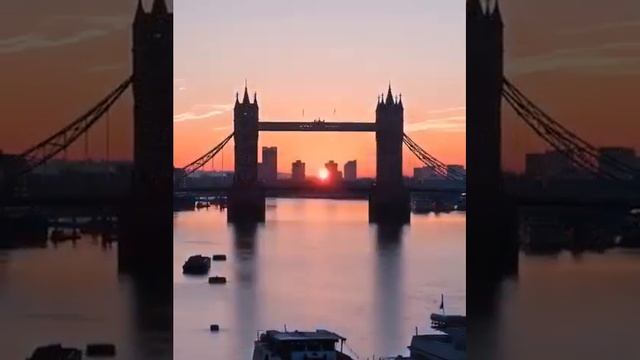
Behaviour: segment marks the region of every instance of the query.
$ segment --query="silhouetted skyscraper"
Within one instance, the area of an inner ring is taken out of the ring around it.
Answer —
[[[357,178],[357,164],[356,160],[352,160],[345,163],[344,168],[344,180],[347,181],[355,181]]]
[[[338,181],[342,179],[342,174],[338,169],[338,164],[332,160],[328,161],[330,162],[325,163],[325,167],[327,170],[329,174],[329,180],[332,182]]]
[[[298,160],[292,163],[292,179],[295,181],[304,181],[306,176],[305,171],[306,164]]]
[[[277,147],[262,147],[262,176],[261,180],[268,182],[273,182],[277,180]]]
[[[599,154],[599,168],[601,172],[604,171],[612,173],[617,177],[624,180],[629,180],[633,177],[618,166],[612,165],[611,160],[614,160],[616,165],[620,163],[629,167],[636,168],[636,156],[634,148],[616,147],[603,147],[598,150]]]
[[[447,170],[447,175],[452,178],[459,180],[464,180],[466,177],[466,171],[464,165],[459,165],[451,164],[446,166]]]

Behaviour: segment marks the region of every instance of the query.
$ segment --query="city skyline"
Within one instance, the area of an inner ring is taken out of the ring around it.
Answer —
[[[640,149],[640,139],[635,96],[640,91],[639,50],[640,24],[637,20],[638,1],[626,0],[616,1],[616,6],[603,6],[601,1],[585,0],[578,3],[544,0],[532,2],[500,2],[505,28],[505,75],[550,115],[566,127],[597,147],[613,146],[634,148],[637,153]],[[502,170],[523,172],[527,153],[553,150],[548,145],[538,138],[532,132],[507,105],[503,103],[502,118],[503,135],[502,144]],[[545,17],[533,17],[529,14],[545,14]],[[565,16],[580,12],[580,16]]]
[[[0,71],[6,91],[0,99],[0,113],[13,120],[0,124],[0,149],[6,153],[20,153],[43,140],[78,117],[132,73],[131,32],[137,1],[119,0],[92,4],[81,0],[61,0],[55,2],[38,4],[40,11],[33,11],[33,4],[26,2],[11,2],[4,5],[5,17],[0,35]],[[109,160],[131,160],[133,156],[133,97],[131,91],[127,91],[109,113]],[[103,119],[89,134],[89,156],[94,159],[103,159],[107,157],[106,135],[106,123]],[[84,158],[84,141],[78,141],[67,150],[68,159]],[[144,7],[150,10],[152,0],[143,0]],[[166,0],[171,10],[173,1]]]
[[[262,121],[312,120],[374,122],[377,97],[386,92],[390,81],[395,95],[402,93],[405,104],[405,131],[443,162],[465,162],[464,2],[435,1],[431,2],[413,1],[398,3],[371,1],[307,3],[241,1],[214,5],[206,1],[176,2],[175,97],[175,165],[180,167],[203,154],[231,132],[233,102],[237,91],[242,95],[246,78],[251,99],[256,91]],[[375,137],[371,134],[346,133],[342,134],[279,134],[265,133],[260,136],[259,147],[269,144],[281,148],[283,155],[277,171],[285,171],[296,158],[285,155],[292,154],[307,159],[307,173],[313,173],[320,169],[327,156],[340,163],[357,158],[362,175],[375,175]],[[404,151],[404,172],[409,175],[413,167],[422,163],[409,152]],[[421,34],[438,33],[444,35],[429,41],[419,41]],[[231,152],[225,150],[224,168],[233,169]]]

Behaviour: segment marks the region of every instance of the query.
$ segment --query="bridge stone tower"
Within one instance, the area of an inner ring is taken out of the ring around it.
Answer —
[[[467,182],[467,245],[469,254],[467,268],[479,276],[486,274],[489,278],[475,281],[470,285],[481,287],[494,282],[501,277],[513,272],[517,268],[516,209],[505,195],[501,162],[501,113],[503,78],[503,22],[498,2],[484,3],[479,0],[467,0],[467,165],[468,169]],[[468,293],[471,298],[476,294],[488,293],[486,288],[479,288]],[[471,304],[481,303],[476,299],[471,299]]]
[[[164,0],[154,0],[151,10],[147,12],[139,0],[133,24],[133,85],[134,107],[134,162],[131,203],[123,211],[121,222],[125,236],[119,247],[120,269],[135,272],[155,271],[154,278],[171,279],[172,247],[173,144],[173,16],[168,10]],[[158,264],[169,264],[159,268]]]
[[[379,98],[376,109],[376,184],[370,196],[369,207],[369,222],[404,224],[410,222],[410,213],[409,194],[404,185],[402,169],[402,160],[404,108],[401,97],[394,99],[390,85],[385,99],[383,95]]]
[[[235,160],[234,169],[234,182],[232,190],[229,194],[228,221],[234,223],[249,222],[263,222],[265,218],[265,196],[264,191],[258,181],[258,163],[257,159],[258,147],[258,135],[259,109],[256,93],[251,103],[246,85],[242,101],[241,103],[237,93],[234,109],[234,156]]]
[[[164,0],[154,0],[152,10],[147,14],[139,0],[133,27],[133,59],[134,79],[133,83],[134,107],[134,188],[137,195],[147,198],[170,197],[173,183],[173,78],[173,16],[168,11]]]

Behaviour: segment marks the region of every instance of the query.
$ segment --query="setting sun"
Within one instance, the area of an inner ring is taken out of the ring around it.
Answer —
[[[326,181],[329,177],[329,171],[325,168],[320,168],[318,171],[318,178],[323,181]]]

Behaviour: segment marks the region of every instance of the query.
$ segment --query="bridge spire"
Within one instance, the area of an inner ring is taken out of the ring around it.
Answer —
[[[391,83],[389,83],[388,91],[386,100],[386,104],[389,105],[394,104],[394,101],[391,87]]]
[[[146,15],[142,2],[142,0],[138,0],[138,2],[134,21],[136,21],[140,19]]]
[[[250,99],[248,94],[247,81],[245,78],[245,85],[243,99],[242,103],[244,104],[248,104],[250,103]]]
[[[236,92],[236,98],[235,103],[236,105],[240,104],[239,99],[239,94],[240,93]]]
[[[152,8],[152,14],[159,15],[163,15],[168,13],[168,11],[165,0],[154,0],[154,2]]]
[[[402,98],[402,94],[400,92],[399,97],[398,105],[402,108],[403,108]]]
[[[499,0],[495,0],[493,11],[492,11],[490,16],[492,20],[496,21],[497,23],[502,24],[502,17],[501,13]]]
[[[257,92],[258,91],[254,92],[254,97],[253,104],[257,105]]]

